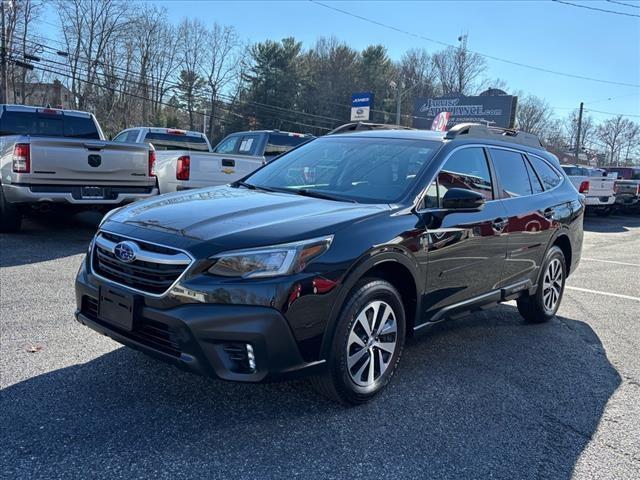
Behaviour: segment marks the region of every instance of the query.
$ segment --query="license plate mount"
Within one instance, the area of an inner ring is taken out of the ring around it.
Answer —
[[[83,186],[81,189],[81,197],[84,199],[104,199],[105,192],[103,187],[91,186]]]
[[[134,296],[123,291],[107,287],[101,287],[99,293],[99,299],[98,318],[103,321],[123,330],[130,331],[133,329],[133,322],[136,302]]]

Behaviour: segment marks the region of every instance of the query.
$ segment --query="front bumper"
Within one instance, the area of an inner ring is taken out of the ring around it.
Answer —
[[[2,184],[4,196],[9,203],[18,203],[29,204],[46,202],[61,203],[65,203],[75,205],[115,205],[132,202],[138,200],[147,198],[158,195],[158,188],[154,187],[104,187],[105,190],[110,189],[114,192],[104,199],[82,199],[79,194],[80,186],[64,186],[28,185]]]
[[[82,280],[83,274],[76,279],[77,321],[123,344],[189,371],[226,380],[246,382],[258,382],[309,373],[323,368],[324,361],[314,362],[304,362],[287,321],[276,309],[259,306],[212,304],[183,304],[169,309],[159,309],[146,306],[142,297],[134,318],[134,326],[130,332],[98,319],[98,288]],[[248,367],[246,344],[251,344],[255,357],[255,370]]]

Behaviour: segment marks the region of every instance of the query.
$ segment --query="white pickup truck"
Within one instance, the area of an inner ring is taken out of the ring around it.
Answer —
[[[244,177],[280,154],[315,137],[314,136],[272,130],[239,132],[226,136],[213,150],[204,134],[197,132],[169,128],[137,127],[122,131],[114,138],[114,142],[151,144],[156,152],[156,169],[160,193],[228,184]]]
[[[600,215],[608,215],[612,212],[616,199],[615,187],[617,174],[607,174],[607,171],[580,165],[561,165],[562,168],[578,191],[585,196],[585,205],[587,211],[593,211]]]
[[[44,210],[56,206],[67,206],[76,209],[94,208],[111,209],[121,204],[159,194],[154,173],[155,152],[148,145],[128,145],[106,141],[103,133],[94,116],[85,112],[15,105],[0,105],[0,232],[19,231],[23,215],[35,209]]]

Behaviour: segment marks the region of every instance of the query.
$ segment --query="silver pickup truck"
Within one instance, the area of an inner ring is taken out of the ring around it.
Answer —
[[[34,209],[42,210],[57,206],[70,206],[76,209],[91,208],[111,209],[122,204],[159,194],[154,170],[155,152],[147,144],[131,145],[107,141],[93,114],[84,112],[14,105],[0,105],[0,232],[19,231],[22,215]]]
[[[225,137],[213,150],[205,135],[198,132],[168,128],[146,127],[136,127],[122,131],[114,138],[115,142],[152,144],[156,151],[158,186],[161,193],[228,184],[244,177],[277,156],[315,137],[310,135],[272,130],[238,132]]]

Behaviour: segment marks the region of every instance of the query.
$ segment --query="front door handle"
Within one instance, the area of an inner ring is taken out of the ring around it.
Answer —
[[[493,228],[497,231],[501,231],[505,229],[505,228],[508,224],[508,219],[498,218],[494,220],[493,220],[492,224]]]

